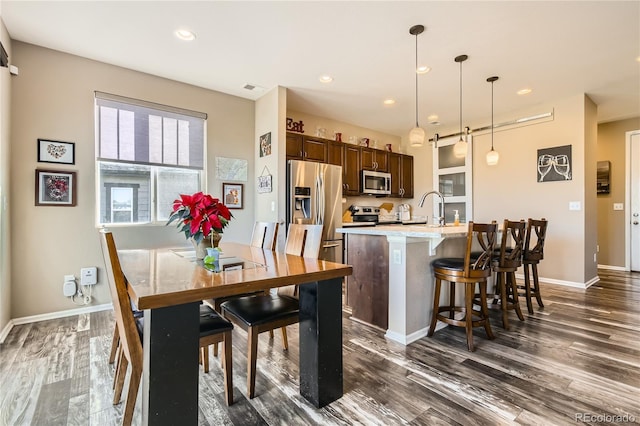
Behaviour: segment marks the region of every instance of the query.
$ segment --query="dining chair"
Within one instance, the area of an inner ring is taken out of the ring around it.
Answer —
[[[540,292],[538,272],[537,266],[544,257],[544,246],[548,222],[545,218],[538,220],[528,218],[523,255],[524,277],[524,284],[520,286],[521,292],[520,294],[526,296],[527,307],[530,314],[534,313],[533,309],[532,298],[535,297],[539,307],[544,307]],[[534,277],[532,281],[530,274]],[[535,238],[535,244],[533,245]]]
[[[133,417],[136,399],[141,379],[143,364],[143,349],[142,344],[143,318],[135,318],[131,308],[132,304],[128,291],[128,282],[121,268],[114,239],[112,233],[101,229],[101,245],[109,287],[113,303],[118,334],[119,346],[117,358],[117,369],[115,373],[113,405],[118,404],[120,401],[128,368],[131,366],[131,372],[122,422],[123,425],[130,425]],[[228,405],[233,404],[232,365],[232,346],[231,333],[234,326],[207,306],[200,306],[200,357],[206,373],[208,369],[208,354],[207,347],[213,342],[224,342],[224,364],[225,398]]]
[[[221,304],[223,315],[248,333],[247,372],[247,391],[250,399],[255,396],[255,388],[258,338],[259,334],[279,328],[283,329],[283,349],[287,351],[288,347],[285,327],[299,322],[299,304],[297,290],[297,286],[279,287],[276,294],[264,294],[242,297],[230,300]],[[309,259],[317,259],[319,254],[323,225],[314,225],[290,224],[285,246],[285,253],[291,255]]]
[[[474,351],[473,336],[473,327],[483,326],[489,339],[495,339],[490,326],[487,302],[487,280],[491,275],[492,256],[494,251],[497,228],[496,222],[492,220],[491,224],[468,223],[467,241],[464,257],[460,258],[442,258],[434,260],[432,264],[435,280],[434,302],[430,325],[427,337],[433,337],[438,319],[447,324],[465,328],[468,351]],[[449,303],[440,307],[440,293],[443,280],[449,282]],[[465,293],[464,300],[464,306],[456,306],[455,293],[456,284],[464,284]],[[479,287],[480,301],[479,310],[473,309],[475,290],[476,283]],[[472,246],[475,240],[482,250],[477,253],[477,257],[472,257]],[[461,319],[455,317],[455,312],[462,312],[465,316]]]

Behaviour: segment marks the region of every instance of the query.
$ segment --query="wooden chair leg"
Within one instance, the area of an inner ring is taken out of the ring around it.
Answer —
[[[525,263],[524,266],[524,279],[525,295],[527,304],[527,308],[530,315],[534,313],[533,309],[530,282],[529,264]]]
[[[109,364],[113,364],[116,358],[116,353],[119,346],[119,335],[118,331],[117,324],[114,326],[114,330],[111,347],[110,351]]]
[[[487,286],[486,282],[479,282],[480,291],[481,311],[485,320],[484,325],[485,330],[488,337],[491,340],[495,339],[495,336],[492,331],[490,324],[488,308],[487,301]]]
[[[122,352],[120,355],[120,360],[118,361],[119,367],[118,371],[116,373],[116,381],[114,391],[114,395],[113,404],[115,405],[119,403],[120,401],[125,379],[128,366],[128,360]]]
[[[137,369],[133,368],[132,373],[130,379],[128,393],[125,405],[125,409],[123,415],[123,425],[131,425],[133,416],[139,387],[142,373],[141,369]]]
[[[223,345],[224,353],[222,357],[222,361],[224,370],[225,400],[228,407],[233,404],[233,375],[232,370],[233,366],[232,357],[232,331],[226,331],[223,336],[224,341]]]
[[[509,272],[507,278],[507,283],[512,299],[516,313],[520,321],[524,321],[524,317],[520,306],[519,301],[517,285],[515,274],[515,272]]]
[[[465,326],[468,350],[474,352],[473,337],[473,300],[475,283],[465,283]]]
[[[213,346],[213,353],[214,357],[218,357],[218,343],[214,343]]]
[[[117,378],[120,371],[120,366],[122,354],[122,349],[120,345],[116,348],[115,362],[114,375],[112,386],[112,387],[115,391]]]
[[[283,349],[284,350],[288,350],[288,341],[286,327],[282,327],[281,329],[282,333]]]
[[[435,284],[434,300],[431,321],[429,329],[427,336],[432,337],[434,333],[436,327],[439,305],[440,294],[441,284],[441,279],[436,277]]]
[[[249,326],[248,333],[248,337],[247,372],[247,390],[249,398],[252,399],[255,394],[256,368],[257,355],[258,339],[258,332],[253,328]]]
[[[207,347],[206,345],[201,348],[202,360],[203,369],[204,373],[208,373],[209,371],[209,356],[208,345]]]
[[[454,313],[453,307],[455,306],[455,283],[450,281],[449,286],[449,307],[451,308],[449,311],[449,318],[453,320],[455,311]]]
[[[274,332],[273,330],[269,330],[269,335],[270,339],[273,339],[274,337]]]
[[[534,290],[537,303],[539,307],[544,307],[541,297],[539,285],[539,280],[537,267],[537,263],[534,263],[530,266],[532,267],[533,277]]]
[[[508,313],[509,302],[506,282],[505,277],[505,272],[498,272],[497,277],[497,282],[500,288],[501,309],[502,315],[502,320],[504,330],[509,330]]]

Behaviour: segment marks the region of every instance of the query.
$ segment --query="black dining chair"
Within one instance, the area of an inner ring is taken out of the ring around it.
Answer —
[[[258,339],[259,334],[268,331],[281,328],[283,335],[283,346],[284,350],[288,349],[286,326],[299,322],[299,302],[297,296],[297,286],[278,287],[277,294],[265,294],[248,296],[232,299],[221,304],[223,315],[248,333],[247,370],[247,391],[250,399],[255,396],[255,387]],[[305,259],[317,259],[319,252],[322,235],[323,225],[312,225],[290,224],[285,249],[287,254],[301,257],[301,262]]]

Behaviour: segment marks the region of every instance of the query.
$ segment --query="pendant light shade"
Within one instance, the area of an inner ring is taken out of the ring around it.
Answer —
[[[497,165],[499,161],[499,153],[494,150],[494,143],[493,145],[494,137],[494,82],[500,78],[496,76],[487,78],[487,82],[491,82],[491,150],[487,153],[486,158],[487,165],[492,166]]]
[[[416,65],[414,70],[415,76],[415,120],[416,124],[414,128],[410,131],[409,136],[410,145],[413,147],[419,147],[423,146],[425,138],[425,131],[418,125],[418,71],[418,35],[424,31],[424,25],[415,25],[410,28],[409,32],[411,35],[415,35],[415,61]]]
[[[463,140],[462,123],[462,63],[468,59],[468,55],[460,55],[455,58],[455,62],[458,62],[460,65],[460,137],[458,142],[454,146],[453,151],[455,157],[459,158],[466,157],[468,149],[468,145],[466,141],[466,134]]]

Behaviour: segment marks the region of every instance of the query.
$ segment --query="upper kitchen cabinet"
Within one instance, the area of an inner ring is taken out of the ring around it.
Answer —
[[[286,136],[286,151],[287,159],[294,159],[327,163],[327,145],[325,140],[295,133],[290,133],[288,132]]]
[[[360,195],[360,176],[361,152],[360,148],[354,145],[347,144],[343,144],[343,195]]]
[[[330,140],[327,140],[327,163],[335,165],[343,166],[344,158],[344,143]]]
[[[389,152],[387,151],[374,149],[372,148],[361,147],[361,168],[364,170],[371,170],[375,171],[388,172]]]
[[[395,153],[389,153],[389,171],[391,175],[391,197],[413,198],[413,157],[411,156]]]

